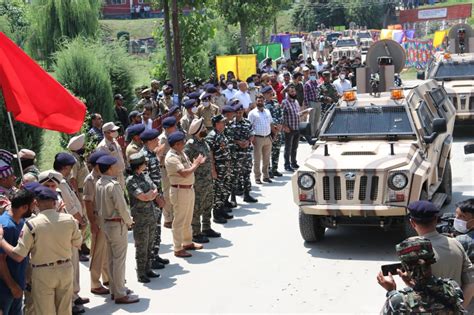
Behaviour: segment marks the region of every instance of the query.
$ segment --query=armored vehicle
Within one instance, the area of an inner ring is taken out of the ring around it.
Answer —
[[[335,42],[333,51],[331,52],[333,61],[338,61],[341,57],[345,56],[350,59],[352,59],[356,57],[357,56],[361,57],[361,51],[355,39],[347,37],[346,37],[339,39]]]
[[[452,191],[450,157],[453,139],[452,134],[455,118],[455,109],[444,88],[431,79],[409,91],[388,86],[376,97],[366,94],[357,95],[355,91],[345,91],[342,99],[331,107],[323,123],[317,140],[304,164],[292,177],[292,184],[294,201],[299,208],[299,223],[301,235],[305,241],[321,241],[324,237],[326,228],[335,228],[341,225],[351,225],[378,226],[385,229],[394,228],[400,229],[406,236],[414,233],[407,219],[406,206],[412,201],[421,199],[430,200],[439,206],[450,202]],[[367,56],[380,59],[395,57],[394,65],[380,66],[377,71],[392,73],[405,59],[396,57],[405,55],[399,51],[401,47],[381,42],[386,49],[376,49]],[[378,56],[375,51],[381,51],[385,57]]]
[[[368,31],[362,32],[364,31],[361,31],[357,33],[356,38],[357,36],[357,41],[360,46],[361,51],[363,52],[367,52],[370,47],[374,42],[371,35]]]
[[[470,26],[465,24],[458,24],[451,29],[448,36],[449,40],[449,47],[447,51],[436,53],[428,63],[426,69],[418,73],[418,79],[434,79],[440,84],[444,85],[449,97],[456,108],[456,119],[458,123],[468,123],[472,124],[474,121],[474,32]],[[460,41],[459,39],[460,33],[464,38]]]

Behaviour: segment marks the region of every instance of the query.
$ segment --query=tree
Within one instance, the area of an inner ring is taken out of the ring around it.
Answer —
[[[378,29],[383,27],[385,15],[389,8],[389,4],[385,1],[363,0],[354,0],[347,2],[344,11],[348,22],[354,22],[358,25],[365,26],[370,29],[374,28]]]
[[[344,6],[341,0],[303,0],[295,8],[292,15],[292,21],[294,26],[298,28],[299,31],[314,31],[318,25],[322,24],[329,26],[346,25],[346,18],[344,10]]]
[[[22,48],[27,37],[28,29],[30,25],[27,17],[25,4],[19,0],[13,0],[11,1],[4,1],[0,3],[0,17],[5,17],[6,21],[6,25],[3,27],[0,26],[0,30],[3,32],[19,45]]]
[[[253,34],[258,26],[265,25],[270,25],[274,22],[274,18],[277,12],[283,8],[288,4],[289,0],[262,0],[258,1],[250,0],[217,0],[217,7],[220,13],[228,24],[240,24],[240,43],[241,53],[247,54],[248,48],[247,40],[250,34]]]
[[[45,60],[47,65],[50,66],[52,62],[52,56],[61,46],[61,42],[65,39],[72,39],[80,35],[86,37],[94,37],[99,29],[99,24],[98,20],[102,3],[102,0],[33,0],[31,6],[32,35],[30,42],[30,50],[35,59]]]

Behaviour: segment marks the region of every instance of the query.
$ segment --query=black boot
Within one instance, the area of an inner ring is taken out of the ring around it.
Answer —
[[[270,178],[274,178],[274,175],[272,170],[269,170],[269,176]]]
[[[245,191],[244,193],[244,197],[243,200],[248,203],[255,203],[259,201],[255,198],[251,196],[249,191]]]
[[[220,211],[219,211],[222,218],[227,219],[225,220],[232,219],[233,219],[234,216],[226,212],[224,207],[221,207]]]
[[[232,205],[232,209],[233,208],[237,207],[236,197],[235,193],[232,193],[231,195],[230,204]]]
[[[220,209],[213,209],[213,220],[214,222],[219,224],[223,224],[227,223],[227,220],[222,217],[221,213],[222,212],[218,210]]]
[[[238,205],[235,204],[235,206],[231,201],[230,203],[227,199],[224,203],[224,207],[229,208],[234,208]]]
[[[237,190],[233,193],[237,196],[242,196],[244,192],[245,191],[241,190],[241,188]]]

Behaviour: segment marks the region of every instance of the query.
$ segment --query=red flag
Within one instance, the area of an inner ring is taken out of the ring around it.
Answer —
[[[84,121],[86,110],[86,106],[68,91],[45,71],[13,42],[4,34],[0,31],[0,87],[4,95],[7,110],[13,114],[16,120],[38,127],[72,134],[79,131]]]

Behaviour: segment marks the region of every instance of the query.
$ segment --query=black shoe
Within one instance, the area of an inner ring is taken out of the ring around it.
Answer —
[[[233,203],[226,200],[224,204],[224,207],[229,208],[233,208],[237,207],[237,206],[236,202],[234,205]]]
[[[78,314],[85,313],[85,309],[80,305],[73,305],[72,310],[72,314]]]
[[[205,243],[209,243],[209,239],[205,236],[201,234],[200,234],[193,236],[192,240],[193,242],[202,244]]]
[[[276,170],[273,171],[274,176],[281,177],[284,175]]]
[[[151,268],[154,269],[164,269],[165,267],[165,265],[159,261],[157,260],[153,260],[151,264]]]
[[[234,216],[224,211],[221,213],[221,217],[227,220],[235,218],[234,217]]]
[[[251,196],[249,192],[245,192],[244,199],[243,197],[244,202],[251,203],[255,203],[259,201],[255,198]]]
[[[263,182],[269,183],[272,183],[273,181],[269,178],[265,178],[264,177]]]
[[[214,216],[213,221],[214,222],[219,224],[223,224],[227,223],[227,220],[225,219],[221,216]]]
[[[151,281],[150,278],[149,278],[146,276],[139,276],[138,278],[138,282],[143,283],[149,283]]]
[[[244,191],[242,190],[237,190],[233,193],[237,196],[242,196],[244,193]]]
[[[256,184],[260,184],[261,186],[262,182],[260,179],[257,179],[255,180]]]
[[[204,236],[211,238],[216,238],[221,237],[221,233],[219,233],[213,230],[214,229],[210,229],[208,230],[203,230],[201,234]]]
[[[294,169],[298,169],[299,167],[299,165],[295,163],[290,165],[292,166],[291,167]]]
[[[274,178],[274,175],[272,171],[269,171],[269,178]]]
[[[150,278],[159,278],[160,276],[160,274],[153,272],[155,271],[149,270],[146,274],[147,277]]]
[[[87,246],[87,245],[83,243],[81,246],[81,249],[80,250],[82,254],[87,256],[90,255],[90,250]]]
[[[285,171],[292,172],[294,172],[294,169],[293,168],[289,166],[285,166]]]
[[[236,196],[233,192],[231,195],[230,203],[233,207],[232,208],[238,207],[237,206]]]
[[[166,265],[170,263],[169,259],[161,258],[159,255],[155,260],[165,265]]]

